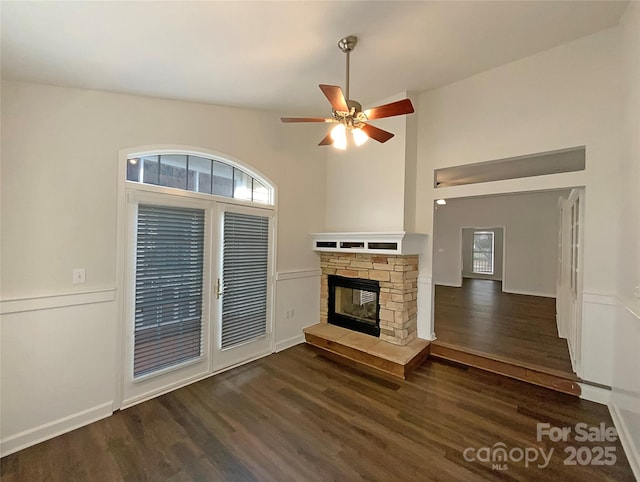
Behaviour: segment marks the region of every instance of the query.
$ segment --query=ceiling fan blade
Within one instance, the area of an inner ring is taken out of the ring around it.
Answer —
[[[333,139],[331,137],[331,133],[329,132],[320,142],[318,145],[321,146],[330,145],[333,143]]]
[[[394,137],[394,134],[369,124],[364,124],[361,128],[369,137],[381,143],[383,143]]]
[[[413,113],[414,109],[410,99],[404,99],[399,101],[391,103],[365,110],[364,112],[368,119],[377,119]]]
[[[316,117],[312,118],[281,118],[282,123],[303,122],[330,122],[331,120],[332,119],[321,118]]]
[[[331,85],[320,84],[319,86],[322,91],[329,101],[335,111],[348,112],[349,108],[347,105],[346,100],[342,91],[340,87]]]

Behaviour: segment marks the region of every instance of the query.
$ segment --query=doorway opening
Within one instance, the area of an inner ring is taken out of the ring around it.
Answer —
[[[434,216],[433,262],[434,302],[434,327],[438,344],[520,367],[533,368],[541,372],[561,375],[570,380],[576,380],[576,361],[568,345],[575,343],[562,328],[560,307],[563,303],[563,285],[558,281],[562,268],[560,261],[564,248],[562,230],[567,228],[559,213],[572,194],[569,189],[467,198],[448,199],[445,206],[437,206]]]

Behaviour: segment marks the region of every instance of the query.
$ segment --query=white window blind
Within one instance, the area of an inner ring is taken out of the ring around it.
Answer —
[[[203,276],[205,229],[205,210],[198,209],[149,205],[140,204],[138,208],[137,227],[135,309],[134,378],[188,361],[201,356],[202,338]]]
[[[259,337],[266,334],[269,233],[269,218],[263,216],[243,214],[232,212],[224,212],[223,281],[221,348],[227,348]]]

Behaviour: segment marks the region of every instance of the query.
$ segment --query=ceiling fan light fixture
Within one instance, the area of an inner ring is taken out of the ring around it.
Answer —
[[[415,112],[409,98],[365,110],[364,112],[360,103],[350,98],[350,54],[356,45],[358,39],[354,36],[349,36],[340,40],[338,44],[341,51],[346,54],[346,72],[345,93],[339,86],[323,84],[318,86],[331,105],[333,115],[329,118],[314,117],[298,118],[281,118],[281,122],[319,122],[338,123],[317,145],[322,146],[331,145],[335,148],[343,150],[347,148],[347,144],[362,145],[370,138],[380,143],[385,143],[395,135],[368,123],[369,120],[409,114]],[[352,132],[347,136],[347,130]]]
[[[339,123],[332,129],[330,135],[333,142],[333,147],[337,149],[344,150],[347,146],[347,142],[346,129],[345,124]]]
[[[354,142],[356,146],[360,146],[364,144],[369,138],[369,136],[360,128],[353,128],[352,130],[352,134]]]

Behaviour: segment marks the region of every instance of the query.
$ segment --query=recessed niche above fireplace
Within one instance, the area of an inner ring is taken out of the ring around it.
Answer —
[[[313,242],[312,249],[316,251],[364,253],[377,254],[394,254],[398,255],[417,254],[423,253],[426,246],[426,235],[416,233],[398,232],[345,232],[341,233],[317,233],[311,234]]]
[[[328,275],[328,322],[332,324],[374,336],[380,336],[380,313],[379,296],[380,290],[379,281],[355,278],[349,278],[333,275]]]

